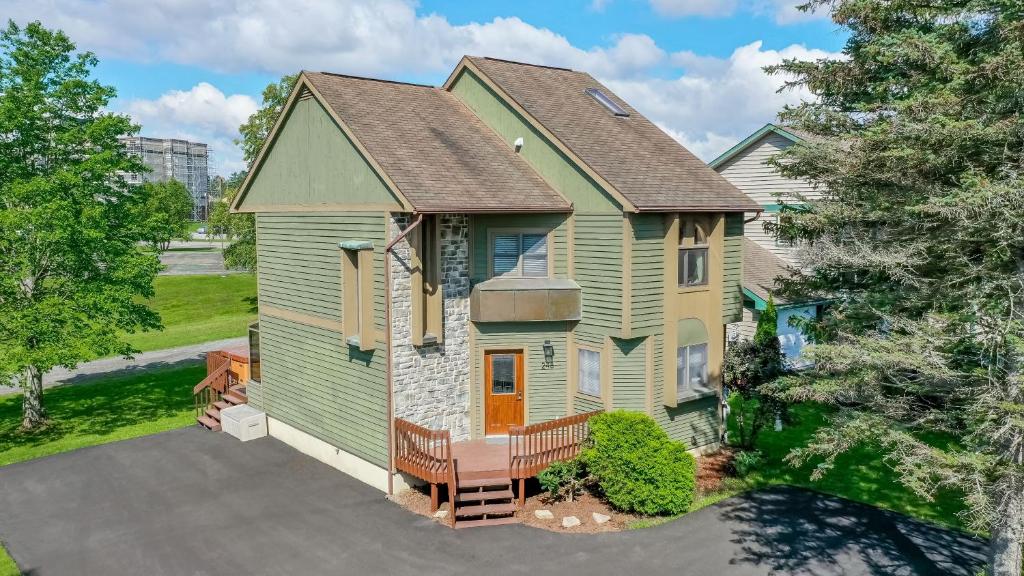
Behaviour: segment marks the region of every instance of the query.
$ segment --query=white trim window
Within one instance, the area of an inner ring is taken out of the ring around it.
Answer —
[[[677,397],[682,398],[703,392],[708,391],[708,343],[703,343],[677,347]]]
[[[578,351],[578,392],[597,397],[601,397],[601,354],[595,351],[581,348]]]
[[[547,234],[541,233],[504,233],[494,235],[491,250],[492,273],[494,277],[508,276],[529,277],[548,277],[548,243]]]

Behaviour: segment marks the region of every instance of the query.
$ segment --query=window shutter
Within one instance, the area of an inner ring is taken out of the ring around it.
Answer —
[[[523,260],[523,268],[522,275],[528,277],[546,277],[548,274],[548,259],[547,234],[522,234]]]
[[[519,235],[498,235],[494,237],[493,254],[493,275],[498,276],[517,273],[519,265]]]

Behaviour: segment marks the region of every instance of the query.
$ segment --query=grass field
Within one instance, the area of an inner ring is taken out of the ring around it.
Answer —
[[[1,544],[0,547],[0,576],[20,576],[20,573],[16,565]]]
[[[135,333],[129,336],[129,341],[142,351],[163,349],[246,335],[246,326],[256,320],[256,277],[252,274],[160,276],[155,279],[155,296],[149,302],[161,315],[165,330]]]
[[[46,428],[33,432],[21,432],[21,393],[0,397],[0,466],[76,449],[146,435],[194,424],[194,409],[191,388],[205,377],[205,364],[182,368],[154,370],[139,374],[102,380],[93,383],[56,387],[45,391],[44,400],[51,422]]]

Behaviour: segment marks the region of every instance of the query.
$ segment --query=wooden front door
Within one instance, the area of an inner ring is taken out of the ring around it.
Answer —
[[[485,434],[490,435],[507,434],[509,427],[515,425],[522,425],[524,421],[524,363],[522,351],[485,352]]]

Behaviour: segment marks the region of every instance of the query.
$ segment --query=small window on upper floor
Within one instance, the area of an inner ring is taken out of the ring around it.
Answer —
[[[548,238],[546,233],[531,233],[501,232],[493,235],[490,248],[492,276],[548,277]]]
[[[623,117],[628,117],[630,114],[599,89],[595,88],[588,88],[584,91],[616,116]]]
[[[678,286],[683,287],[689,287],[702,286],[708,284],[708,263],[709,249],[707,225],[702,219],[694,218],[680,220],[680,236],[678,258]]]

